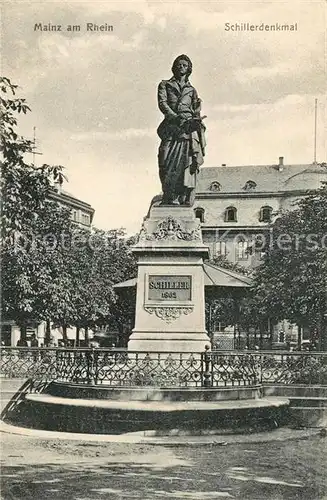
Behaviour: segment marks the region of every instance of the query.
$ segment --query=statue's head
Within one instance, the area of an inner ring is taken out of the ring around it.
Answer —
[[[187,55],[183,54],[182,54],[175,59],[172,66],[172,72],[175,78],[176,77],[179,75],[180,69],[180,63],[182,62],[186,62],[188,66],[186,73],[187,78],[189,77],[192,72],[192,63],[190,59]]]

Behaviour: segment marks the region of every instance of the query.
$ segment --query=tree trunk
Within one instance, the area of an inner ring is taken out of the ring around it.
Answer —
[[[297,326],[298,330],[297,345],[297,349],[300,350],[301,350],[302,338],[302,327],[299,325]]]
[[[268,318],[268,324],[269,338],[270,350],[272,349],[273,339],[273,323],[271,319],[272,318]]]
[[[47,319],[46,322],[45,335],[44,342],[45,346],[48,346],[50,342],[51,336],[51,327],[50,320]]]
[[[265,346],[263,344],[263,335],[264,329],[262,323],[260,323],[259,326],[259,336],[260,334],[259,341],[259,345],[261,351]]]
[[[76,332],[75,347],[79,347],[80,343],[80,327],[76,327]]]
[[[326,339],[327,333],[327,315],[323,313],[324,314],[321,314],[319,338],[320,342],[319,343],[319,350],[322,351],[327,351],[327,337]]]
[[[27,327],[26,323],[24,323],[20,325],[20,338],[22,341],[26,341],[27,339]]]
[[[65,346],[66,346],[68,340],[67,333],[67,326],[65,323],[62,327],[63,339]]]

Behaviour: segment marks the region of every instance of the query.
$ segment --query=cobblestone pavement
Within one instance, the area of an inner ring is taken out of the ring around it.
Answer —
[[[212,446],[208,444],[200,447],[188,446],[162,446],[158,445],[99,442],[64,441],[56,439],[43,439],[2,433],[2,500],[23,499],[59,499],[70,500],[107,499],[111,500],[132,499],[152,500],[163,499],[201,500],[226,499],[276,500],[287,499],[309,500],[327,499],[326,456],[326,438],[317,435],[308,439],[285,441],[231,443]]]

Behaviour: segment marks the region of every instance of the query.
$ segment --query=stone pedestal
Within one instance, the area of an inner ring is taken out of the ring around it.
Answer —
[[[205,329],[205,308],[203,258],[208,258],[208,248],[203,244],[200,223],[195,217],[192,208],[180,206],[160,206],[151,208],[149,217],[145,219],[140,235],[139,241],[135,246],[133,251],[138,255],[138,273],[135,326],[128,344],[128,349],[149,352],[153,351],[174,352],[203,352],[206,345],[210,345],[210,341]]]

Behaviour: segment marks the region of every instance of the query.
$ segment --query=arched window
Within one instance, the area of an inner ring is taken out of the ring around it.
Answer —
[[[237,209],[234,207],[231,206],[227,208],[225,212],[225,222],[236,222],[237,220]]]
[[[227,251],[226,242],[222,240],[219,240],[215,242],[215,252],[216,256],[225,256],[227,255]]]
[[[273,208],[269,206],[263,206],[262,208],[261,206],[259,220],[261,222],[271,222]]]
[[[219,192],[221,189],[221,184],[217,181],[213,181],[210,185],[209,189],[212,191],[217,192]]]
[[[257,185],[255,181],[251,180],[248,180],[245,185],[243,189],[247,191],[250,191],[255,189]]]
[[[248,249],[248,242],[244,240],[241,240],[237,242],[236,252],[236,256],[237,260],[247,260],[249,256]]]
[[[203,208],[199,207],[198,207],[194,209],[196,219],[197,218],[202,223],[204,223],[204,218],[205,210]]]

